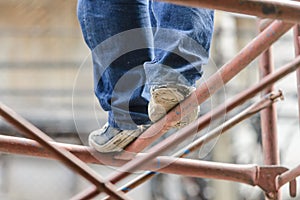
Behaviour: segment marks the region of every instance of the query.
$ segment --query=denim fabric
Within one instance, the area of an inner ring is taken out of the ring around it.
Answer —
[[[111,126],[122,129],[135,129],[137,125],[150,123],[147,111],[148,102],[150,97],[149,90],[152,85],[170,84],[179,84],[192,85],[200,78],[202,73],[201,66],[207,62],[213,29],[213,11],[206,9],[190,8],[161,2],[144,0],[79,0],[77,10],[78,17],[85,41],[91,50],[94,68],[94,85],[95,93],[103,109],[109,112],[109,117],[108,121]]]

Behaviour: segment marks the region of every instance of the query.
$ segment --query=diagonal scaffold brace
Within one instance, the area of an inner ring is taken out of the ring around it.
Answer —
[[[53,153],[53,155],[67,166],[79,174],[84,177],[93,184],[96,189],[97,187],[97,192],[99,193],[103,191],[108,194],[113,196],[114,199],[124,200],[129,198],[125,196],[122,192],[117,191],[117,190],[113,184],[104,181],[104,179],[91,169],[83,162],[72,154],[64,149],[56,146],[51,143],[52,139],[36,127],[26,120],[20,116],[4,104],[0,102],[0,114],[4,119],[6,121],[12,125],[18,130],[26,136],[33,139],[39,143],[48,150]]]

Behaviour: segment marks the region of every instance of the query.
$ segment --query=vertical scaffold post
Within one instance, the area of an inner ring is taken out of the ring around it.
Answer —
[[[300,55],[300,26],[298,23],[296,26],[295,24],[294,31],[294,40],[295,56],[296,56]],[[297,85],[298,97],[298,101],[299,117],[299,122],[300,120],[300,72],[299,68],[296,72],[297,78]]]
[[[279,165],[280,163],[278,144],[277,127],[277,118],[276,105],[273,104],[260,112],[261,122],[261,128],[262,144],[264,160],[264,165]],[[261,79],[270,74],[274,72],[274,68],[272,52],[272,48],[271,46],[261,54],[259,61],[259,70]],[[262,91],[262,96],[274,91],[274,84],[272,84],[268,87]],[[281,200],[280,194],[279,190],[276,194],[272,194],[272,199]],[[260,20],[259,27],[260,31],[263,31],[265,24],[263,20]],[[266,199],[269,199],[268,195],[266,195]]]

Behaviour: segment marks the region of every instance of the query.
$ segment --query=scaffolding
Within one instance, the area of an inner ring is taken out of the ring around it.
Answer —
[[[130,198],[125,194],[159,173],[167,173],[188,176],[232,181],[260,187],[265,193],[266,199],[281,199],[280,189],[284,184],[289,184],[291,197],[296,197],[296,179],[300,174],[300,165],[292,169],[288,169],[280,165],[276,126],[276,107],[274,103],[283,98],[282,92],[274,90],[273,84],[277,81],[296,70],[298,90],[298,103],[300,108],[300,55],[300,5],[297,1],[255,0],[218,0],[214,1],[206,0],[165,0],[169,2],[187,6],[202,7],[257,16],[264,19],[259,20],[260,33],[231,60],[224,65],[203,84],[198,87],[189,97],[174,108],[168,114],[145,131],[121,153],[115,153],[105,154],[97,152],[89,147],[84,146],[59,143],[55,142],[44,133],[5,105],[0,102],[0,115],[9,123],[30,139],[0,135],[0,152],[18,154],[57,159],[88,180],[93,185],[71,199],[90,199],[103,192],[107,194],[106,199],[117,199],[124,200]],[[189,159],[184,158],[189,154],[228,130],[236,124],[258,112],[261,112],[262,142],[264,161],[264,166],[252,165],[230,164]],[[141,152],[159,138],[175,123],[179,121],[181,117],[186,115],[220,89],[258,56],[260,56],[260,68],[261,80],[255,85],[242,92],[235,97],[202,116],[192,123],[142,153]],[[210,122],[222,116],[253,97],[259,93],[263,94],[262,99],[250,106],[240,113],[209,132],[174,154],[169,156],[162,156],[164,152],[176,146],[186,139],[208,126]],[[275,71],[273,64],[270,46],[292,27],[294,31],[295,59]],[[90,168],[86,163],[102,164],[121,167],[105,179]],[[148,170],[146,172],[120,188],[114,185],[137,170]]]

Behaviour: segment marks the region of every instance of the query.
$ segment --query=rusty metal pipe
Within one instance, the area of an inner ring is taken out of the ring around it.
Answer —
[[[0,152],[7,153],[12,154],[10,153],[16,154],[32,156],[38,157],[49,158],[55,159],[54,155],[37,142],[33,140],[29,139],[22,138],[9,136],[0,135]],[[103,154],[96,151],[90,147],[80,145],[68,144],[53,142],[49,142],[54,146],[58,148],[62,148],[71,153],[86,163],[100,164],[105,165],[105,164],[115,166],[121,166],[125,161],[116,160],[112,154]]]
[[[156,171],[162,173],[169,173],[187,176],[206,178],[212,178],[222,180],[234,181],[255,186],[256,185],[267,191],[273,192],[276,189],[269,182],[265,180],[265,176],[269,178],[275,178],[280,174],[281,174],[288,169],[281,167],[262,167],[254,165],[250,165],[228,164],[203,161],[189,159],[160,156],[143,166],[142,169],[147,170]],[[19,153],[26,155],[32,155],[58,159],[52,153],[33,140],[0,135],[1,147],[4,149],[1,144],[6,144],[6,147],[12,147],[5,150],[11,153],[12,150],[14,150],[13,145],[18,145],[17,152],[23,147],[24,151]],[[80,151],[84,152],[88,154],[87,148],[79,145],[66,145],[52,142],[53,145],[62,147],[66,146],[66,149],[73,149],[73,152]],[[85,191],[88,193],[82,193],[74,198],[72,199],[82,199],[78,197],[86,198],[97,195],[98,191],[94,186]],[[121,166],[127,161],[121,160],[116,160],[110,164],[113,166]],[[27,146],[30,146],[30,150],[35,148],[38,153],[26,150]],[[98,162],[100,161],[94,158],[90,158],[89,161],[93,160]],[[87,154],[84,158],[88,158]]]
[[[276,184],[277,190],[287,183],[292,181],[296,179],[296,178],[300,176],[300,165],[299,165],[293,169],[287,171],[277,176],[276,180]],[[294,192],[294,194],[295,196],[296,188],[293,188]]]
[[[257,165],[242,165],[219,163],[211,162],[180,158],[171,157],[165,156],[160,156],[150,162],[141,169],[160,172],[165,173],[169,173],[188,176],[208,178],[215,178],[225,180],[230,180],[248,184],[255,185]],[[48,151],[42,147],[35,142],[29,139],[10,137],[12,136],[0,136],[1,140],[1,144],[11,141],[9,145],[18,145],[24,148],[23,154],[28,155],[32,155],[31,152],[25,150],[26,144],[28,144],[36,148],[40,153],[35,155],[51,158],[58,159],[50,152],[44,153]],[[113,166],[123,166],[121,165],[127,162],[123,160],[120,160],[116,162],[110,163]],[[56,146],[64,146],[63,144],[55,143],[51,143]],[[89,194],[95,192],[95,187],[93,190],[89,190]],[[79,145],[66,145],[71,146],[79,148]]]
[[[162,156],[156,158],[154,164],[152,160],[150,167],[153,169],[151,171],[163,172],[164,173],[169,173],[186,176],[194,177],[215,179],[231,181],[248,184],[253,186],[257,184],[257,180],[258,166],[254,165],[240,165],[236,164],[220,163],[205,161],[196,160],[183,158],[179,158],[167,157]],[[157,170],[158,162],[160,166],[166,166]]]
[[[246,184],[253,185],[258,186],[263,190],[271,197],[277,190],[276,185],[276,181],[275,183],[276,178],[288,170],[287,168],[278,166],[256,166],[256,170],[253,168],[251,172],[250,168],[251,166],[250,164],[248,167],[247,173],[244,168],[242,171],[243,175],[242,176],[245,181],[249,183]],[[124,187],[124,191],[129,191],[134,188]],[[294,187],[296,186],[295,180],[293,180],[291,186]],[[237,174],[233,174],[234,178],[238,178],[236,177],[240,172],[239,173],[237,169]],[[213,177],[216,179],[220,179],[219,175],[217,175]],[[226,167],[227,168],[225,173],[228,175],[232,172],[227,172],[228,168]],[[106,196],[105,200],[110,199],[112,198],[107,197]],[[215,173],[214,171],[210,171],[209,174],[211,173]],[[212,168],[216,169],[217,165],[216,165]],[[220,171],[223,171],[223,169],[219,168]],[[251,178],[254,182],[249,181]],[[212,164],[214,162],[208,162]],[[230,169],[234,171],[236,171],[234,169]],[[204,168],[200,168],[201,170]],[[209,167],[207,170],[209,171]],[[223,180],[227,180],[229,179],[225,179]],[[141,180],[137,180],[137,182]],[[205,177],[208,178],[210,177]]]
[[[279,160],[279,154],[277,134],[277,126],[276,128],[277,121],[277,117],[276,106],[274,103],[273,105],[268,108],[267,108],[261,112],[261,121],[262,133],[262,137],[264,156],[264,164],[269,165],[279,165],[280,161]],[[261,79],[268,75],[273,73],[274,71],[274,67],[272,51],[272,47],[270,47],[270,48],[263,52],[259,60],[260,77]],[[262,92],[262,96],[271,92],[274,91],[274,84],[272,84],[263,91]],[[262,27],[259,28],[262,30]]]
[[[295,52],[295,56],[299,56],[300,54],[300,25],[298,24],[296,25],[295,25],[293,30],[294,32],[294,44]],[[299,122],[300,120],[300,72],[299,68],[296,72],[297,82],[298,101],[298,107]]]
[[[122,200],[124,199],[128,199],[124,194],[120,192],[110,183],[106,182],[96,173],[92,170],[84,163],[79,159],[69,152],[64,149],[58,147],[49,142],[53,140],[40,130],[27,121],[9,108],[0,102],[0,114],[5,120],[11,124],[22,133],[27,136],[34,139],[38,142],[49,151],[53,153],[54,156],[66,165],[79,174],[84,177],[92,183],[99,188],[99,191],[103,191],[112,196],[113,198]]]
[[[160,0],[167,2],[187,6],[208,8],[212,9],[221,10],[229,12],[252,15],[264,18],[280,19],[295,23],[300,23],[300,3],[293,1],[284,1],[267,0],[269,1],[261,0],[213,0],[215,1],[207,0]]]
[[[295,24],[293,31],[294,29],[294,40],[295,50],[295,54],[296,56],[300,55],[300,26],[298,23],[296,26]]]
[[[260,114],[262,144],[263,156],[265,165],[280,165],[280,160],[278,144],[277,123],[277,116],[276,105],[274,104],[269,107],[261,111]],[[261,79],[270,74],[274,72],[274,67],[272,51],[272,45],[262,53],[259,59],[259,65],[260,79]],[[274,90],[274,84],[272,84],[268,87],[262,91],[262,96],[271,92]],[[280,191],[276,191],[272,196],[273,199],[276,198],[276,200],[281,200],[281,195]],[[264,30],[270,22],[268,21],[259,24],[260,31]],[[269,199],[270,194],[266,194],[264,198]]]
[[[263,146],[264,160],[264,164],[269,165],[279,165],[280,161],[279,156],[278,139],[277,128],[276,126],[277,122],[277,117],[276,106],[274,103],[273,105],[267,108],[260,113],[261,115],[262,140]],[[271,49],[267,49],[261,56],[260,63],[260,75],[261,79],[266,76],[274,72],[274,67],[272,61],[272,56]],[[262,96],[273,91],[274,90],[274,86],[273,84],[268,87],[262,92]]]
[[[277,134],[277,130],[276,126],[277,122],[277,117],[276,106],[274,103],[273,105],[265,109],[261,113],[261,123],[262,131],[263,135],[262,136],[264,152],[265,159],[264,164],[269,165],[277,165],[280,163],[279,158],[279,154]],[[261,54],[259,61],[259,65],[260,79],[274,72],[274,67],[272,51],[272,47],[270,47]],[[272,22],[271,20],[259,20],[259,30],[262,31],[268,27]],[[262,96],[263,96],[274,91],[274,84],[272,84],[262,92]]]

